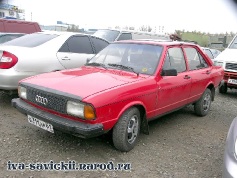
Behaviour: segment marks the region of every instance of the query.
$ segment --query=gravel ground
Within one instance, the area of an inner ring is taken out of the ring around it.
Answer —
[[[58,132],[54,134],[48,132],[37,128],[27,122],[26,116],[23,115],[11,106],[11,99],[18,96],[9,96],[0,92],[0,142],[1,146],[0,155],[0,177],[32,177],[36,178],[41,177],[59,177],[71,178],[76,177],[135,177],[184,178],[192,177],[197,178],[201,178],[221,177],[222,173],[222,166],[225,141],[228,129],[232,121],[237,115],[237,90],[222,95],[217,92],[215,100],[212,104],[211,112],[205,117],[199,117],[194,114],[193,107],[189,106],[185,108],[156,120],[149,123],[150,129],[150,135],[141,135],[137,146],[131,151],[127,153],[122,153],[114,149],[109,134],[100,137],[85,140],[66,134]],[[56,162],[73,160],[79,163],[107,163],[111,161],[116,164],[119,163],[131,163],[131,170],[115,171],[30,171],[29,169],[13,171],[6,170],[8,161],[28,164],[40,162],[46,163],[52,160]]]

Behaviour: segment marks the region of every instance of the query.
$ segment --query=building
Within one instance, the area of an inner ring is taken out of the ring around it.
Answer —
[[[14,19],[25,20],[25,11],[23,9],[19,9],[18,6],[11,5],[6,3],[0,3],[0,18],[10,19]]]

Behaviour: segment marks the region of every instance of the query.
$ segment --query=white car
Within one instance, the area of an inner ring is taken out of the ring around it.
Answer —
[[[11,92],[17,89],[18,83],[21,79],[42,73],[56,71],[73,68],[79,67],[85,64],[87,60],[92,57],[109,44],[109,42],[103,39],[93,36],[86,34],[75,33],[69,32],[39,32],[26,35],[0,45],[0,91]]]

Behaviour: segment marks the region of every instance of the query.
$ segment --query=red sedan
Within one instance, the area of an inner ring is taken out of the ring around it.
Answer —
[[[224,71],[221,67],[213,66],[212,62],[197,45],[189,43],[142,40],[132,41],[122,41],[111,44],[95,56],[84,66],[80,68],[49,73],[39,75],[22,80],[19,84],[18,92],[20,98],[12,99],[12,105],[28,117],[28,122],[48,131],[60,130],[81,137],[85,138],[97,136],[105,133],[111,130],[114,146],[121,151],[128,151],[134,148],[139,136],[140,132],[149,133],[148,122],[152,120],[190,104],[193,104],[195,113],[200,116],[204,116],[208,114],[215,95],[215,88],[219,85],[222,80]]]

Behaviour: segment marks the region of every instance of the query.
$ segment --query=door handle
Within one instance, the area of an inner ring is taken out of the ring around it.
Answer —
[[[190,79],[191,77],[189,75],[185,75],[184,78],[185,79]]]
[[[212,71],[208,70],[207,69],[206,74],[210,74],[211,72]]]
[[[69,60],[71,59],[66,56],[60,59],[65,60]]]

